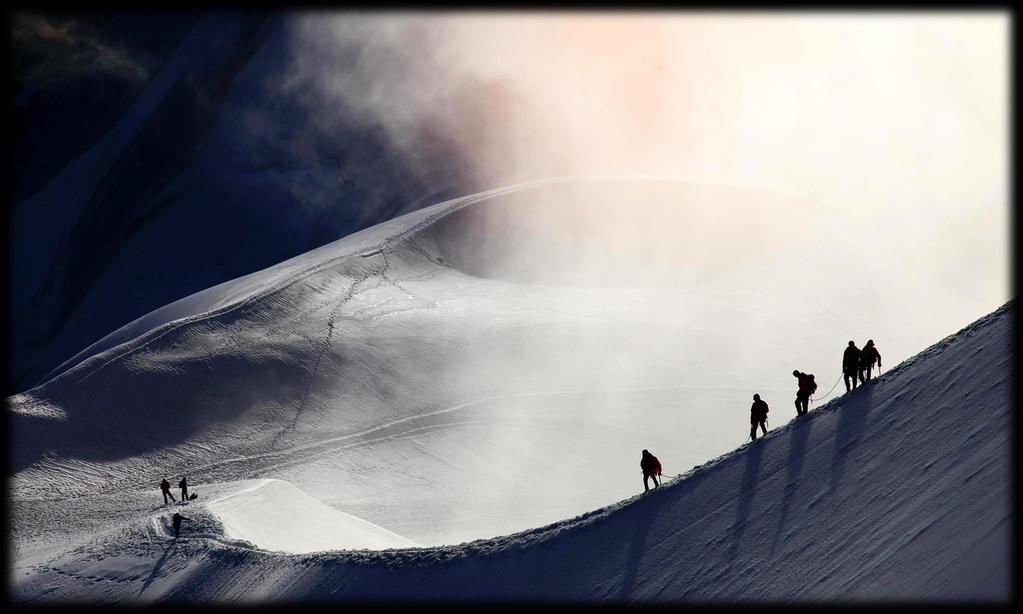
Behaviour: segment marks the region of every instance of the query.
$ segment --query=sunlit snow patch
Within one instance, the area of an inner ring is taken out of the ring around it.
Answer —
[[[238,481],[236,490],[209,502],[207,507],[222,522],[225,537],[247,541],[261,548],[292,553],[305,553],[338,549],[382,549],[415,547],[419,544],[370,522],[332,508],[285,481],[273,479]]]

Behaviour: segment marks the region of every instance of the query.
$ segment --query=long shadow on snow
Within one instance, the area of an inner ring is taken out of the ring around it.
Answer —
[[[838,413],[838,422],[835,429],[835,435],[831,466],[832,472],[831,490],[835,489],[841,482],[845,469],[848,452],[858,444],[868,416],[874,407],[873,392],[877,379],[871,379],[843,398],[847,400],[836,409]]]
[[[808,416],[809,419],[798,421],[794,425],[788,438],[789,450],[786,466],[786,479],[784,487],[782,505],[778,518],[778,523],[772,540],[771,553],[773,554],[784,529],[794,494],[799,486],[810,433],[815,416]]]
[[[736,512],[736,519],[733,525],[733,540],[729,553],[730,564],[734,562],[738,552],[742,546],[742,538],[748,522],[761,463],[764,446],[768,444],[762,437],[758,440],[751,443],[745,455],[745,467],[742,481],[739,485],[740,490]]]
[[[647,546],[648,535],[650,530],[650,519],[646,518],[632,524],[631,543],[623,577],[619,599],[624,600],[629,599],[637,587],[637,579],[639,575],[639,566],[644,556]],[[660,509],[661,505],[649,505],[650,516]],[[664,498],[659,498],[662,502]]]
[[[177,544],[177,540],[172,540],[168,545],[161,557],[154,566],[149,576],[146,580],[138,595],[141,596],[150,585],[154,579],[158,576],[159,572],[170,556]]]

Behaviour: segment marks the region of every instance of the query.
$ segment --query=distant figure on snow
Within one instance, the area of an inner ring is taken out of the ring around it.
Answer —
[[[854,341],[850,340],[843,354],[842,371],[847,392],[857,387],[857,377],[861,353],[860,349],[856,347]]]
[[[871,371],[874,363],[876,362],[879,370],[881,366],[881,358],[879,353],[872,340],[868,340],[861,352],[859,364],[859,379],[861,384],[867,380],[871,379]]]
[[[759,394],[753,394],[754,401],[751,407],[751,427],[750,436],[754,442],[757,438],[756,431],[758,424],[766,436],[766,422],[769,409],[768,404],[760,398]]]
[[[179,535],[179,532],[182,520],[187,520],[188,518],[183,516],[177,512],[172,515],[172,523],[174,530],[174,535],[176,539]]]
[[[647,450],[642,451],[641,467],[643,471],[644,479],[644,492],[649,491],[648,479],[653,477],[654,488],[659,487],[658,477],[661,473],[661,464],[657,458]]]
[[[171,492],[170,491],[170,486],[169,482],[165,479],[163,479],[160,484],[160,487],[163,494],[165,506],[167,503],[167,499],[169,496],[171,500],[176,501]]]
[[[187,482],[185,477],[183,476],[179,482],[178,486],[181,490],[181,501],[187,501],[189,497],[187,491]]]
[[[810,397],[816,390],[817,388],[813,375],[794,370],[792,373],[798,380],[798,388],[795,403],[798,417],[804,415],[808,412],[808,405]]]

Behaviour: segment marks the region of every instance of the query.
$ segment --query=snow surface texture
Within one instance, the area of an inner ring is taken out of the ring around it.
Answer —
[[[296,555],[275,554],[227,538],[218,520],[193,502],[184,538],[170,538],[166,510],[142,502],[157,499],[156,492],[125,493],[115,502],[93,499],[77,508],[50,501],[15,501],[15,535],[24,538],[30,526],[52,538],[59,529],[85,535],[84,541],[28,552],[20,543],[12,576],[16,601],[81,600],[109,602],[203,600],[234,602],[349,600],[779,600],[1008,600],[1010,592],[1010,419],[1011,349],[1008,342],[1016,304],[1012,302],[863,387],[653,491],[578,517],[518,534],[451,547]]]
[[[800,279],[796,250],[772,249],[779,261],[724,256],[759,230],[758,220],[728,229],[729,241],[689,221],[699,209],[720,213],[759,197],[768,216],[790,215],[794,230],[809,225],[801,209],[784,210],[765,196],[741,190],[728,199],[721,189],[675,182],[557,179],[476,194],[405,215],[268,269],[181,299],[112,333],[62,366],[60,376],[15,398],[15,482],[32,492],[76,494],[83,487],[113,492],[156,484],[164,476],[185,472],[194,483],[273,478],[286,481],[338,509],[426,545],[444,545],[523,530],[589,511],[635,493],[640,449],[658,451],[668,473],[676,474],[731,449],[746,437],[750,396],[759,391],[773,405],[777,421],[791,408],[793,380],[787,367],[763,360],[796,335],[818,352],[810,364],[835,364],[833,341],[846,338],[841,319],[825,315],[817,304],[786,299]],[[621,222],[636,215],[636,203],[646,203],[647,228]],[[820,370],[822,384],[838,372]],[[686,285],[663,285],[676,277]],[[785,269],[792,279],[769,271]]]
[[[1005,599],[1008,595],[1009,328],[1013,304],[796,423],[777,429],[793,412],[788,367],[762,363],[794,333],[821,351],[814,364],[834,361],[836,329],[805,333],[806,304],[750,305],[715,290],[715,284],[762,276],[779,262],[748,261],[729,271],[713,271],[716,258],[690,270],[672,270],[681,240],[635,246],[628,236],[611,237],[619,258],[653,262],[641,284],[628,285],[583,243],[576,252],[589,257],[545,271],[499,253],[528,238],[544,247],[535,229],[509,229],[505,246],[459,227],[486,228],[522,185],[451,201],[401,217],[268,269],[188,297],[135,321],[82,353],[46,384],[12,398],[13,592],[18,601],[188,599],[226,601],[361,599],[663,599]],[[639,449],[651,448],[672,475],[735,447],[709,435],[724,422],[745,438],[750,392],[759,391],[771,403],[774,431],[757,443],[708,463],[658,491],[606,507],[639,490]],[[185,474],[200,498],[188,504],[183,538],[172,540],[156,483]],[[296,514],[295,523],[332,521],[321,550],[385,547],[406,539],[431,547],[380,552],[319,552],[305,531],[272,523],[274,514]],[[658,285],[673,275],[690,276],[686,291]],[[707,325],[716,320],[735,324],[723,331]],[[825,386],[838,371],[817,373]],[[612,183],[592,183],[613,196]]]

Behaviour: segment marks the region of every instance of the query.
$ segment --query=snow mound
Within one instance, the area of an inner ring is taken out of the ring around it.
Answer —
[[[415,542],[365,520],[330,507],[282,479],[245,480],[236,484],[237,488],[209,502],[206,507],[222,522],[224,535],[228,539],[247,541],[263,549],[300,554],[332,549],[340,550],[406,548],[419,546]]]

